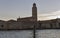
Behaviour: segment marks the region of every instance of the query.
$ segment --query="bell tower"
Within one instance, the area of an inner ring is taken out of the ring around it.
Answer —
[[[32,12],[32,16],[37,22],[37,8],[35,3],[33,3]]]

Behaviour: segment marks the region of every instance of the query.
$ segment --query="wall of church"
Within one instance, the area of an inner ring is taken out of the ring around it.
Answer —
[[[0,21],[0,29],[32,29],[34,26],[35,24],[36,28],[44,29],[49,28],[60,28],[60,20],[55,20],[57,21],[42,21],[44,22],[41,21],[37,22],[37,25],[36,24],[36,22],[28,21],[24,21],[20,22],[16,21],[8,21],[10,22],[4,21]]]

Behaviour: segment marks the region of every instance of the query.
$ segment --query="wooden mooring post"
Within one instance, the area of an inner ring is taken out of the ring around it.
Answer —
[[[33,38],[36,38],[36,24],[34,24],[33,31]]]

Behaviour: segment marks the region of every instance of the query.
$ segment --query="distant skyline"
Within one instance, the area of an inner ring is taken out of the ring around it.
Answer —
[[[17,20],[15,19],[19,18],[19,15],[22,19],[24,17],[28,17],[32,16],[32,7],[33,3],[36,3],[37,7],[38,15],[38,20],[47,20],[51,19],[60,18],[60,0],[0,0],[0,20],[8,20],[12,19]]]

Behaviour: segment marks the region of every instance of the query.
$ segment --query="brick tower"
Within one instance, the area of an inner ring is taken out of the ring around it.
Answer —
[[[37,20],[37,8],[35,3],[33,3],[32,12],[32,17],[33,17],[36,22]]]

